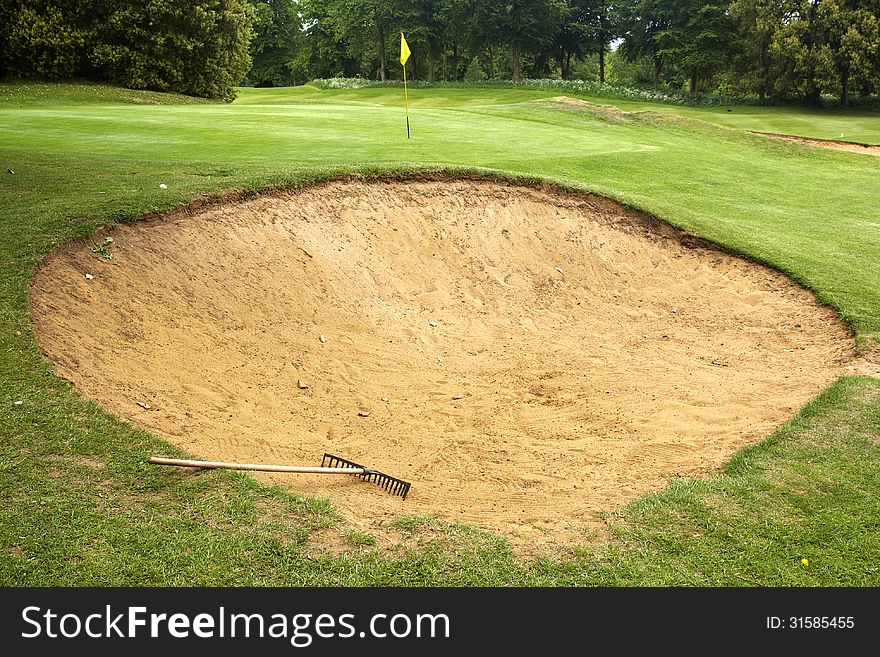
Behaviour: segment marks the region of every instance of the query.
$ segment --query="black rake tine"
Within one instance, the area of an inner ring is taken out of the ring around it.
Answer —
[[[322,466],[345,468],[361,468],[365,472],[355,475],[361,479],[378,485],[388,492],[401,497],[405,500],[411,487],[411,483],[343,458],[327,453],[325,453],[322,459]]]

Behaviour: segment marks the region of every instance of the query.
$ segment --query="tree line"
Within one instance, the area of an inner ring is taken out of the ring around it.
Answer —
[[[177,92],[200,97],[230,99],[235,96],[233,87],[241,82],[251,68],[250,47],[254,33],[255,10],[247,0],[133,0],[125,3],[112,0],[0,0],[0,73],[53,80],[80,78],[107,81],[130,88]]]
[[[230,97],[234,85],[242,82],[261,86],[299,84],[315,78],[360,77],[382,81],[400,79],[399,32],[404,31],[412,52],[407,76],[427,82],[531,78],[594,79],[694,94],[715,92],[756,97],[762,102],[795,100],[817,106],[824,95],[835,95],[844,107],[854,98],[880,94],[880,0],[138,0],[122,3],[105,0],[0,0],[0,73],[57,78],[76,76],[109,80],[127,86],[177,91],[211,97]]]

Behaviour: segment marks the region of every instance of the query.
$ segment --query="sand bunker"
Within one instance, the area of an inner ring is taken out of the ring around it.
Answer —
[[[90,251],[91,241],[69,244],[48,257],[32,285],[32,317],[37,338],[61,375],[110,410],[205,459],[316,465],[326,450],[413,482],[406,502],[353,478],[306,475],[257,475],[305,495],[328,496],[347,518],[373,529],[402,514],[431,514],[523,537],[550,537],[600,523],[598,517],[679,476],[698,475],[720,465],[738,448],[765,437],[838,376],[853,347],[851,337],[835,315],[783,276],[678,235],[664,224],[600,198],[476,181],[334,183],[123,226],[113,231],[112,262]]]
[[[755,134],[815,146],[836,150],[876,156],[880,156],[880,146],[837,140],[810,138],[792,135],[756,131]]]

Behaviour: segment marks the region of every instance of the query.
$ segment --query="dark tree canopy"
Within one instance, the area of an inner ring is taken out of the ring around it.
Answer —
[[[880,92],[880,0],[501,0],[135,0],[125,3],[108,0],[0,0],[0,73],[55,79],[83,77],[143,88],[174,91],[215,98],[232,98],[235,84],[290,85],[317,78],[354,77],[383,81],[402,78],[398,57],[399,32],[405,32],[412,52],[406,71],[409,79],[429,82],[550,77],[651,86],[676,93],[719,93],[754,96],[761,102],[798,100],[812,106],[835,94],[843,107],[857,98],[875,98]]]
[[[303,26],[298,4],[295,0],[249,0],[255,9],[254,29],[255,33],[250,49],[252,64],[247,76],[247,81],[260,86],[280,86],[293,85],[306,82],[306,74],[297,59],[297,53],[301,46]]]
[[[122,3],[109,0],[17,0],[2,12],[8,16],[3,35],[3,65],[6,71],[22,76],[55,79],[82,77],[108,81],[128,87],[177,92],[211,98],[231,98],[237,85],[252,65],[248,51],[253,31],[254,9],[244,0],[138,0]]]

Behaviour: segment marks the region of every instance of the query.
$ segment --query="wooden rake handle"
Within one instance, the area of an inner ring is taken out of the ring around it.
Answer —
[[[152,464],[185,467],[190,467],[210,469],[225,469],[259,471],[295,473],[363,475],[373,473],[369,468],[344,468],[309,466],[292,466],[238,463],[177,459],[158,457],[150,457],[148,462]]]

